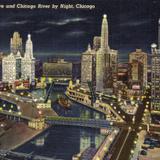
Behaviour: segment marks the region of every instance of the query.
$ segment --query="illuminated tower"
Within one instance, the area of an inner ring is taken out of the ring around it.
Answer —
[[[103,17],[101,29],[101,48],[103,49],[107,49],[108,47],[108,28],[107,15],[103,15]]]
[[[33,56],[33,46],[31,38],[31,36],[32,35],[28,34],[28,38],[26,42],[26,49],[25,56],[29,56],[32,60]]]
[[[105,87],[105,77],[106,65],[109,65],[105,62],[107,62],[106,59],[108,59],[106,53],[107,53],[109,48],[108,43],[108,27],[107,16],[105,15],[103,15],[103,17],[101,29],[101,42],[100,49],[97,51],[96,56],[96,91],[100,91],[100,92],[104,91]]]
[[[92,83],[95,87],[95,51],[91,49],[91,47],[89,44],[88,47],[87,51],[86,51],[82,54],[81,61],[81,84],[82,88],[89,89],[88,86],[88,81],[91,82],[92,82]]]
[[[129,62],[131,63],[135,60],[136,60],[142,63],[143,65],[143,84],[141,85],[144,85],[139,88],[142,88],[147,86],[147,64],[148,62],[147,57],[147,53],[144,52],[140,49],[136,49],[136,51],[129,54]]]
[[[156,44],[152,44],[151,46],[152,56],[152,62],[151,60],[152,64],[151,79],[152,84],[151,89],[151,96],[152,104],[151,102],[152,110],[160,110],[160,53],[158,49],[157,50],[157,46]]]
[[[31,36],[32,35],[28,34],[28,38],[26,42],[26,48],[24,58],[22,60],[22,78],[24,79],[28,79],[30,83],[34,82],[35,78],[35,58],[33,56],[33,46],[31,38]]]
[[[20,36],[19,32],[15,32],[14,31],[13,36],[10,40],[10,52],[14,54],[15,55],[16,55],[18,51],[22,54],[22,38]]]

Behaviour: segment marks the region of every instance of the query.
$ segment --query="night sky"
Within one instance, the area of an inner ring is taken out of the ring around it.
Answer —
[[[137,48],[141,48],[145,51],[150,52],[150,43],[157,42],[158,26],[158,19],[160,16],[160,0],[73,0],[64,0],[51,0],[53,1],[45,0],[30,0],[26,1],[22,0],[4,0],[0,0],[0,4],[4,4],[8,2],[11,4],[14,3],[19,3],[32,4],[41,3],[48,4],[52,3],[56,4],[65,2],[66,3],[96,4],[96,9],[90,10],[78,9],[66,10],[60,9],[56,10],[50,9],[36,9],[32,10],[24,9],[0,9],[0,51],[9,51],[9,40],[14,31],[18,31],[22,36],[24,43],[26,40],[27,33],[31,33],[34,46],[34,50],[35,54],[71,54],[76,55],[84,51],[87,47],[88,43],[92,43],[92,40],[95,35],[100,35],[102,17],[103,13],[108,15],[109,31],[109,43],[111,48],[119,50],[121,57],[125,57],[127,53],[136,49]]]

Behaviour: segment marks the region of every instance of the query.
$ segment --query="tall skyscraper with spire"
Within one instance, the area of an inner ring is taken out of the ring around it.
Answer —
[[[33,56],[33,44],[31,39],[31,35],[29,34],[28,33],[28,38],[26,42],[26,48],[24,56],[22,60],[22,78],[25,79],[29,79],[30,83],[32,83],[34,81],[35,77],[35,58]]]
[[[31,39],[31,35],[29,34],[28,33],[28,38],[26,42],[26,49],[25,56],[29,56],[32,60],[33,56],[33,44]]]
[[[28,38],[26,42],[26,48],[25,53],[23,58],[19,50],[15,53],[11,52],[8,56],[5,56],[2,60],[2,74],[3,81],[6,81],[10,83],[14,83],[16,79],[17,80],[21,79],[25,80],[29,80],[30,83],[34,81],[35,79],[35,59],[33,56],[33,44],[31,39],[31,35],[28,35]],[[21,40],[21,39],[17,31],[15,34],[14,32],[13,41],[11,38],[12,43],[17,41],[15,44],[19,44],[17,43],[22,41]]]
[[[82,54],[81,65],[81,86],[84,88],[86,88],[88,84],[87,85],[87,81],[92,81],[92,84],[95,90],[101,92],[105,91],[109,91],[109,93],[112,89],[112,93],[114,91],[113,88],[115,81],[116,83],[117,77],[117,73],[118,55],[116,50],[110,49],[108,42],[108,26],[107,15],[104,14],[103,16],[101,28],[101,36],[94,36],[93,43],[93,49],[89,46],[87,51]]]
[[[108,15],[104,14],[103,17],[101,29],[101,49],[107,49],[108,47],[108,27],[107,16]]]
[[[103,18],[101,28],[101,40],[100,49],[97,51],[96,56],[96,91],[100,91],[100,92],[104,91],[105,87],[105,81],[106,71],[106,67],[108,64],[108,52],[109,48],[108,43],[108,27],[107,16],[105,15],[103,15]]]
[[[22,39],[19,33],[20,32],[15,32],[14,31],[13,36],[10,40],[10,52],[14,54],[15,56],[19,50],[20,54],[21,53],[22,56],[23,50],[22,43]]]

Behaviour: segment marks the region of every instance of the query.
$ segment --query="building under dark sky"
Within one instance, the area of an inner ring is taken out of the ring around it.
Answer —
[[[108,15],[109,31],[109,43],[111,48],[118,49],[121,56],[125,58],[128,52],[133,51],[137,48],[141,48],[145,51],[150,52],[150,43],[157,42],[158,28],[158,19],[160,16],[159,8],[160,10],[160,1],[158,0],[111,0],[77,0],[76,2],[72,0],[51,0],[53,1],[45,0],[1,0],[0,5],[5,4],[36,4],[40,3],[47,4],[59,4],[66,3],[73,4],[77,3],[84,4],[91,4],[96,6],[96,8],[92,10],[86,9],[69,9],[71,10],[60,9],[56,10],[52,9],[32,9],[34,10],[26,9],[0,9],[0,51],[9,51],[9,41],[14,31],[20,32],[24,42],[27,34],[31,32],[34,45],[34,50],[36,54],[76,54],[80,53],[85,50],[86,50],[88,43],[92,43],[92,40],[95,35],[100,35],[101,25],[102,16],[104,13]]]

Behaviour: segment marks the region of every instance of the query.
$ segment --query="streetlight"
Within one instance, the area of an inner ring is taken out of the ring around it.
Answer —
[[[114,133],[117,134],[119,132],[116,130],[114,130]]]
[[[20,110],[20,106],[18,106],[17,109]]]
[[[140,126],[139,129],[140,130],[143,128]]]
[[[112,143],[113,139],[112,136],[111,138],[110,136],[109,141],[111,141]]]
[[[131,154],[135,153],[134,152],[134,150],[131,150]]]
[[[22,113],[20,112],[18,112],[18,115],[22,115]]]

